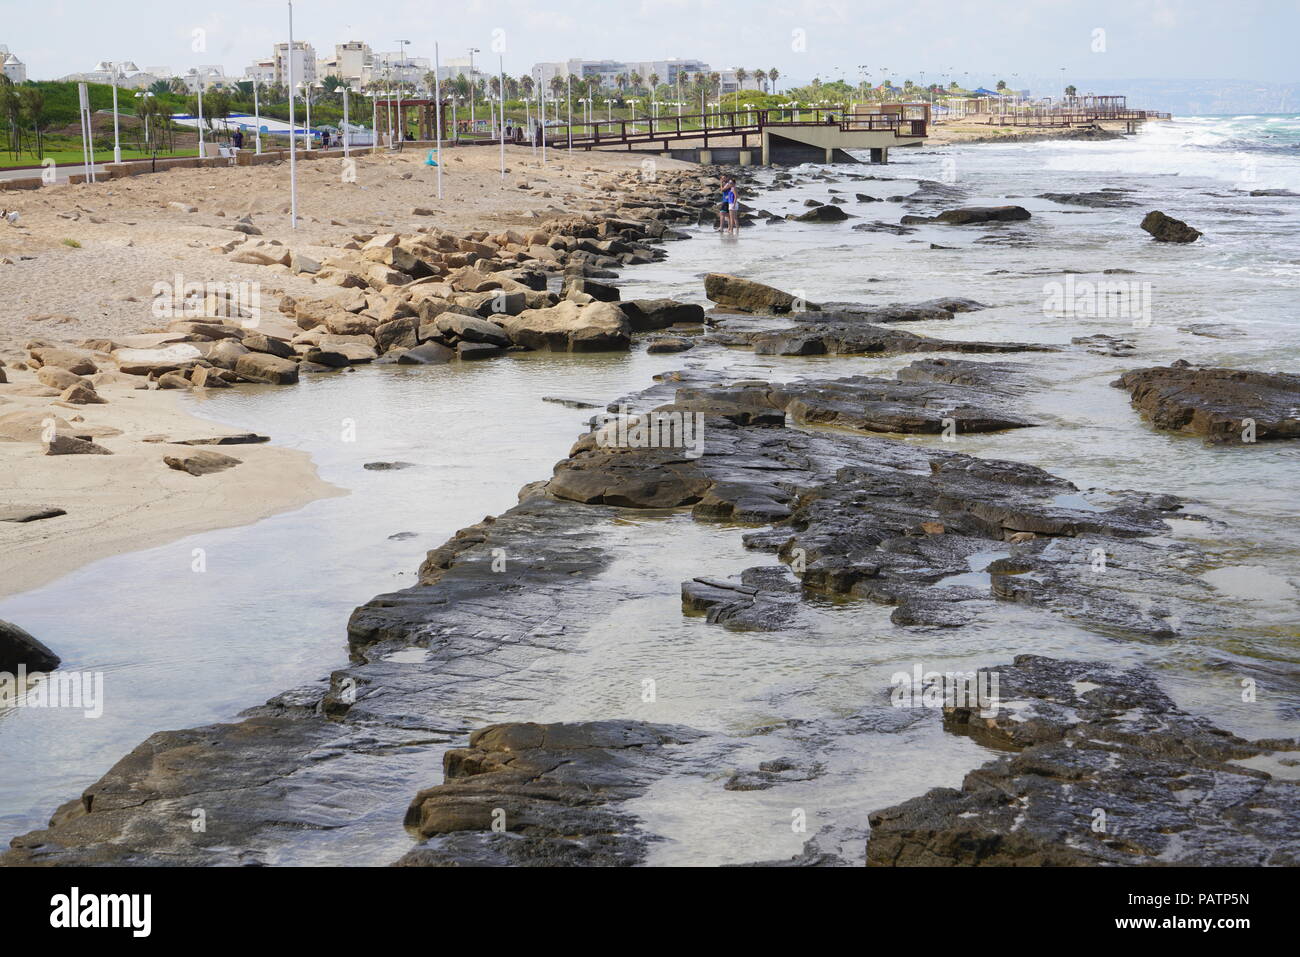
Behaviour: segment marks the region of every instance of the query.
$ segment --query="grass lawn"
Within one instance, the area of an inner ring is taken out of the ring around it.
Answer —
[[[73,150],[47,150],[44,158],[51,159],[59,166],[80,166],[83,162],[83,152],[79,149]],[[17,167],[39,166],[41,161],[34,154],[22,153],[15,159],[13,153],[0,153],[0,169],[11,169]],[[150,159],[151,153],[123,148],[122,153],[123,160]],[[158,159],[193,156],[197,156],[197,149],[190,149],[167,153],[159,152]],[[97,163],[111,162],[113,158],[113,150],[97,151],[94,158]]]

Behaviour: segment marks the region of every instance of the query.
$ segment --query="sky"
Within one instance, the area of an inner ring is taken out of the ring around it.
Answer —
[[[1238,79],[1277,83],[1300,82],[1294,39],[1300,35],[1300,0],[907,0],[901,3],[860,0],[392,0],[296,0],[294,39],[310,41],[322,57],[345,39],[363,39],[377,51],[397,50],[399,39],[410,40],[409,55],[432,57],[436,41],[445,60],[478,46],[480,58],[504,57],[506,73],[522,74],[536,62],[572,58],[645,60],[675,57],[704,59],[714,67],[778,68],[782,87],[820,79],[868,79],[956,80],[960,85],[990,85],[1003,78],[1014,88],[1060,86],[1074,78]],[[0,41],[23,60],[32,79],[50,79],[92,69],[99,60],[131,60],[142,69],[162,65],[182,72],[194,65],[219,64],[236,76],[254,59],[269,57],[272,43],[287,39],[287,3],[282,0],[179,0],[126,4],[109,0],[0,0]]]

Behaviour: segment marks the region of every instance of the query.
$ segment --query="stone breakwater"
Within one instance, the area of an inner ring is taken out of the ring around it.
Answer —
[[[1194,519],[1173,496],[1130,490],[1082,490],[1040,468],[915,446],[857,431],[794,428],[787,418],[798,404],[873,397],[890,385],[861,380],[767,383],[685,370],[617,403],[640,413],[700,412],[709,437],[698,459],[669,448],[604,448],[587,432],[547,480],[524,487],[515,508],[462,531],[428,555],[416,586],[372,600],[355,611],[347,629],[353,664],[320,683],[280,694],[235,723],[154,735],[53,817],[50,828],[15,838],[3,864],[274,864],[309,842],[319,850],[379,839],[399,864],[639,864],[656,839],[627,803],[664,775],[696,777],[723,793],[817,778],[819,765],[786,758],[718,779],[736,739],[690,729],[609,718],[568,724],[510,723],[483,727],[473,716],[530,670],[580,646],[587,627],[623,600],[620,585],[603,574],[628,546],[610,537],[611,521],[631,510],[689,509],[694,521],[746,525],[745,545],[769,559],[733,579],[710,579],[705,568],[682,584],[682,609],[738,633],[778,629],[806,634],[811,603],[828,593],[896,605],[895,619],[913,627],[956,626],[1007,600],[1041,616],[1044,629],[1065,618],[1123,641],[1197,635],[1216,625],[1192,575],[1196,549],[1161,538],[1171,513]],[[927,719],[1019,751],[971,774],[961,792],[939,791],[889,810],[862,808],[858,828],[872,817],[868,863],[1276,863],[1296,858],[1296,789],[1286,776],[1296,741],[1244,741],[1178,711],[1144,671],[1118,672],[1102,664],[1022,658],[1002,672],[999,714],[890,708],[886,689],[866,689],[857,715],[788,731],[826,741],[851,731],[894,734]],[[887,401],[924,418],[929,397],[904,385],[983,382],[992,393],[1032,387],[1015,366],[984,370],[923,358],[900,377]],[[998,554],[985,589],[949,581],[990,550]],[[813,839],[795,860],[753,862],[803,865],[848,863]],[[186,826],[194,807],[204,808],[209,826],[200,834]],[[1095,830],[1096,808],[1106,810],[1110,829]]]

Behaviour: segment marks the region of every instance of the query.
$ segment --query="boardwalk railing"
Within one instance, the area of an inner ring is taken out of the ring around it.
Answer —
[[[701,114],[691,114],[611,120],[597,120],[570,125],[551,125],[546,128],[546,142],[553,146],[567,146],[571,133],[573,146],[586,149],[595,147],[661,143],[666,150],[673,140],[703,139],[707,147],[710,138],[757,135],[770,128],[807,127],[832,127],[844,132],[891,132],[897,137],[924,137],[927,133],[925,120],[904,119],[891,114],[847,115],[842,110],[754,109]]]

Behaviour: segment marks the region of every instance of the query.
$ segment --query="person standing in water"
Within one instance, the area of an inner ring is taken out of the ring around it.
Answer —
[[[727,224],[733,234],[738,232],[738,194],[735,180],[731,178],[723,194],[723,198],[727,211]]]
[[[721,180],[720,187],[721,192],[718,213],[718,222],[715,228],[716,231],[726,231],[729,220],[729,206],[727,198],[727,192],[732,186],[734,182],[729,175],[724,175]]]

